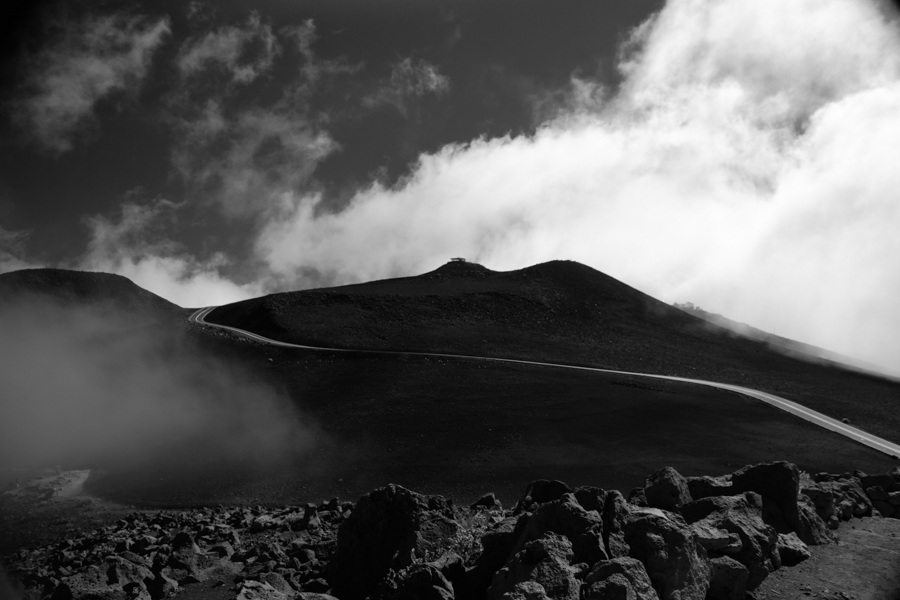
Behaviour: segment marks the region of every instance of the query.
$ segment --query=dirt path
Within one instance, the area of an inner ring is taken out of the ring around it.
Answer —
[[[769,576],[755,593],[757,600],[791,600],[807,598],[825,600],[900,600],[900,520],[881,518],[866,518],[843,523],[838,531],[840,540],[837,545],[810,547],[812,558],[792,568],[779,570]]]

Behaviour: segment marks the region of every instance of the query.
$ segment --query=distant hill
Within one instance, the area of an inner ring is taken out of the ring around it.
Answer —
[[[120,311],[150,319],[183,313],[184,309],[138,286],[123,276],[99,272],[89,272],[49,268],[21,270],[0,274],[0,302],[31,299],[37,297],[51,301],[68,308],[83,307]]]
[[[887,431],[882,415],[900,410],[900,384],[826,359],[800,358],[773,347],[770,342],[742,335],[659,301],[588,266],[569,261],[553,261],[514,271],[498,272],[473,263],[452,262],[423,275],[330,288],[274,294],[220,307],[210,313],[207,320],[252,331],[274,339],[315,346],[440,352],[525,359],[699,378],[753,387],[795,400],[838,418],[848,417],[881,436],[896,437],[893,430]]]

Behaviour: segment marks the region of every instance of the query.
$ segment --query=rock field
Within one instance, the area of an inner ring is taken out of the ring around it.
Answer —
[[[883,476],[857,473],[807,475],[786,461],[751,465],[724,477],[683,477],[669,466],[647,477],[645,485],[628,493],[591,487],[572,489],[560,481],[532,481],[514,507],[505,510],[491,493],[465,508],[441,496],[425,496],[393,484],[373,491],[353,503],[333,499],[322,503],[282,507],[213,507],[180,511],[137,511],[108,525],[36,547],[22,548],[3,559],[24,600],[154,600],[175,596],[189,597],[201,582],[220,597],[242,600],[416,600],[546,600],[736,600],[753,597],[753,591],[774,571],[799,564],[811,556],[808,546],[834,544],[842,521],[874,516],[900,517],[900,467]]]

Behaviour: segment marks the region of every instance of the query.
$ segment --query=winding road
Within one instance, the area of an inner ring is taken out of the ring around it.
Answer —
[[[900,457],[900,446],[779,396],[741,386],[704,380],[664,375],[641,373],[527,360],[429,352],[352,349],[329,348],[295,344],[273,340],[239,328],[209,322],[204,319],[216,306],[196,310],[188,319],[194,323],[227,330],[239,335],[259,342],[283,347],[319,351],[412,356],[437,357],[542,366],[649,378],[690,383],[738,393],[766,403],[895,458]]]

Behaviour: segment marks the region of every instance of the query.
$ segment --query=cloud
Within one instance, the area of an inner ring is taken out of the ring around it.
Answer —
[[[170,32],[168,19],[150,20],[140,16],[119,13],[103,16],[88,15],[76,21],[61,22],[61,32],[39,51],[26,60],[24,80],[15,92],[11,105],[14,123],[21,132],[40,148],[52,154],[62,154],[72,149],[77,138],[94,124],[94,110],[99,102],[114,95],[132,98],[137,95],[148,71],[153,54]]]
[[[206,192],[230,216],[251,216],[268,208],[279,193],[300,187],[307,182],[319,161],[338,147],[335,141],[311,119],[286,104],[270,108],[249,107],[229,112],[218,102],[210,99],[196,119],[181,122],[185,137],[173,154],[173,163],[182,177],[198,189]]]
[[[261,283],[240,285],[220,273],[229,264],[224,254],[215,254],[203,260],[198,259],[170,240],[164,231],[175,225],[176,213],[180,206],[162,199],[148,204],[124,203],[118,221],[98,216],[87,219],[92,234],[86,254],[75,265],[80,269],[113,273],[125,276],[138,285],[183,307],[196,307],[229,303],[261,295],[262,289]]]
[[[167,476],[197,466],[209,477],[208,467],[234,471],[235,467],[270,467],[298,456],[315,444],[320,434],[310,418],[299,413],[292,403],[242,367],[204,353],[181,334],[154,327],[135,328],[129,315],[96,310],[92,307],[65,308],[34,298],[3,305],[0,320],[5,342],[0,353],[0,467],[32,468],[52,466],[122,468],[146,474],[150,468],[168,466]]]
[[[390,105],[406,116],[408,102],[412,99],[430,94],[439,95],[446,93],[450,87],[450,82],[449,78],[441,74],[436,66],[422,59],[415,61],[411,58],[407,57],[393,64],[389,81],[375,91],[365,96],[362,100],[363,105],[371,108],[383,105]]]
[[[429,270],[452,256],[463,255],[501,270],[557,258],[578,259],[665,300],[693,301],[711,310],[774,332],[884,365],[900,363],[900,342],[889,333],[900,329],[900,315],[892,305],[900,292],[900,206],[896,198],[900,175],[892,158],[900,142],[900,41],[895,14],[880,3],[855,0],[757,0],[669,0],[663,9],[635,31],[621,51],[622,87],[605,96],[593,82],[581,82],[534,135],[477,140],[421,156],[410,176],[391,188],[376,183],[358,192],[341,212],[323,210],[329,200],[316,192],[286,196],[280,213],[265,226],[256,244],[259,255],[280,278],[301,280],[312,269],[337,284]]]
[[[218,205],[227,217],[253,220],[259,213],[266,213],[282,193],[304,187],[320,161],[339,147],[325,129],[329,115],[314,112],[309,105],[318,85],[327,77],[351,72],[356,68],[339,61],[319,60],[312,48],[316,38],[314,23],[310,21],[275,32],[254,13],[243,26],[221,28],[202,37],[188,39],[178,54],[183,86],[169,98],[170,123],[179,131],[179,142],[171,152],[174,169],[196,196]],[[296,79],[272,92],[258,77],[272,68],[277,58],[298,60]],[[228,75],[224,80],[215,76],[223,68]],[[238,94],[237,83],[246,85],[248,89]]]
[[[207,74],[216,67],[226,73],[231,84],[248,84],[271,69],[275,59],[280,52],[280,46],[270,24],[264,23],[257,13],[251,13],[243,27],[233,26],[225,26],[201,36],[189,39],[182,46],[176,61],[180,74],[184,77],[194,77]]]

